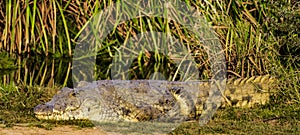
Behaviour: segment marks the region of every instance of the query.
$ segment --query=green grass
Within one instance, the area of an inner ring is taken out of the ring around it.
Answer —
[[[53,95],[54,90],[49,88],[38,87],[20,86],[18,87],[12,84],[9,85],[1,85],[0,88],[0,98],[1,96],[0,105],[1,103],[0,111],[1,115],[0,117],[0,121],[5,124],[14,123],[22,123],[27,122],[36,121],[32,112],[33,112],[33,108],[40,103],[44,102],[49,100],[51,95]]]
[[[0,66],[0,70],[2,71],[0,74],[0,76],[2,76],[2,72],[3,74],[5,70],[12,70],[17,69],[17,64],[15,63],[15,59],[11,58],[8,53],[0,51],[0,64],[1,62]]]
[[[245,2],[241,0],[232,1],[210,0],[205,1],[184,1],[198,10],[213,28],[217,34],[223,48],[223,51],[226,57],[228,73],[229,76],[240,76],[244,77],[248,76],[268,74],[277,75],[273,69],[273,63],[283,62],[285,66],[290,62],[294,63],[295,67],[299,67],[299,42],[299,32],[294,30],[299,29],[299,3],[293,0],[289,1],[258,1],[252,0]],[[101,10],[109,6],[116,1],[108,0],[91,2],[82,0],[79,4],[69,1],[60,1],[54,0],[50,2],[42,2],[34,0],[27,0],[19,5],[9,0],[1,3],[0,12],[4,13],[5,21],[0,22],[1,40],[0,50],[6,51],[12,54],[24,54],[28,53],[48,56],[49,55],[56,57],[73,56],[73,50],[77,43],[94,41],[97,40],[97,36],[86,41],[79,41],[79,36],[86,32],[85,28],[89,26],[88,21],[92,16],[97,14]],[[190,31],[179,24],[178,20],[167,20],[162,18],[149,16],[147,17],[140,17],[118,24],[111,24],[115,27],[104,42],[99,45],[98,59],[112,58],[119,46],[126,42],[135,35],[147,31],[152,32],[169,32],[176,38],[181,41],[188,47],[192,48],[191,53],[197,63],[197,68],[200,70],[201,78],[208,78],[212,75],[210,71],[210,64],[203,48],[203,45],[195,41],[195,36]],[[132,65],[134,73],[139,70],[140,74],[132,77],[149,77],[151,74],[144,73],[151,62],[153,63],[153,59],[147,57],[147,52],[143,55],[139,55],[136,62]],[[157,64],[153,67],[157,72],[161,67],[165,68],[171,62],[161,63],[163,57],[155,52],[154,56]],[[108,73],[111,68],[107,68],[96,73],[95,78],[100,79],[104,79],[109,78]],[[122,4],[121,8],[127,18],[132,17],[131,8]],[[187,18],[181,18],[186,20],[190,19],[187,13],[181,13]],[[168,69],[175,74],[172,66],[168,66]],[[147,39],[157,40],[161,42],[165,39],[154,39],[150,37]],[[98,22],[101,24],[110,23],[109,19],[107,22]],[[292,58],[295,60],[286,60]],[[173,18],[180,18],[176,16]]]
[[[258,1],[252,0],[245,2],[241,0],[232,1],[210,0],[205,1],[185,1],[198,10],[213,28],[217,34],[223,48],[227,63],[228,75],[233,77],[240,76],[245,77],[250,76],[267,74],[278,75],[273,69],[273,63],[282,62],[285,66],[290,62],[294,63],[294,67],[299,67],[299,41],[299,32],[294,30],[299,29],[299,3],[293,0],[289,1]],[[66,1],[53,0],[53,1],[42,2],[35,0],[27,0],[18,4],[8,0],[5,2],[1,2],[0,11],[4,14],[5,21],[0,22],[1,40],[0,50],[6,51],[12,54],[29,54],[58,57],[73,56],[73,52],[77,43],[95,41],[97,37],[89,39],[88,41],[79,41],[79,36],[86,32],[85,28],[89,26],[88,21],[91,17],[112,4],[115,1],[109,0],[91,2],[86,0],[80,1],[80,3],[74,3],[70,0]],[[105,58],[112,59],[119,46],[128,41],[135,35],[147,31],[151,33],[156,32],[169,32],[188,47],[192,48],[191,53],[196,62],[202,78],[208,78],[212,76],[210,69],[210,64],[203,48],[203,45],[195,41],[195,36],[190,31],[179,24],[178,20],[167,20],[162,18],[149,16],[147,17],[140,17],[118,24],[112,24],[115,28],[99,47],[99,51],[97,56],[98,62]],[[172,63],[164,61],[162,56],[156,52],[152,55],[156,61],[148,57],[146,53],[136,52],[139,54],[137,60],[132,66],[133,78],[144,78],[149,77],[152,73],[144,73],[151,65],[155,71],[168,68],[169,72],[164,73],[166,75],[177,73]],[[94,78],[108,79],[110,67],[100,67]],[[120,8],[125,12],[124,16],[128,17],[132,17],[131,8],[127,7],[123,4]],[[154,39],[150,36],[145,40],[158,40],[158,43],[165,39]],[[187,17],[182,19],[190,19],[186,13],[181,13]],[[99,22],[100,24],[109,23],[109,22]],[[294,60],[286,60],[292,57]],[[166,76],[167,79],[172,77]]]
[[[202,127],[198,127],[198,123],[185,123],[170,134],[187,134],[191,135],[200,134],[299,134],[300,130],[299,124],[300,124],[298,120],[293,120],[288,122],[282,123],[276,121],[271,121],[263,122],[262,120],[254,121],[245,121],[229,120],[225,120],[219,119],[213,121],[206,125]]]

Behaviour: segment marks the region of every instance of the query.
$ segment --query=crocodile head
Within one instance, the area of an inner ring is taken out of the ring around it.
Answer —
[[[86,94],[92,90],[75,89],[71,89],[66,87],[61,90],[57,92],[57,94],[53,97],[51,101],[41,104],[40,104],[34,108],[34,111],[35,115],[38,119],[55,120],[62,120],[83,119],[88,119],[89,114],[90,114],[93,109],[92,108],[99,106],[99,102],[97,101],[95,97],[91,97],[90,94]]]

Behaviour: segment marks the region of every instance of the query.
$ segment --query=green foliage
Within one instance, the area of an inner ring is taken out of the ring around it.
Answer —
[[[32,116],[34,116],[33,112],[33,108],[40,103],[47,101],[51,98],[49,97],[52,96],[57,89],[52,89],[46,88],[46,92],[44,88],[40,87],[18,86],[18,87],[13,84],[3,86],[1,83],[0,88],[0,105],[1,103],[0,110],[0,121],[1,121],[6,124],[10,123],[35,121],[36,119]]]
[[[17,68],[16,63],[15,65],[15,60],[13,58],[9,57],[9,54],[5,52],[0,52],[0,70],[12,70]]]
[[[300,69],[300,30],[299,32],[300,26],[300,3],[296,1],[286,1],[281,0],[277,1],[274,1],[269,3],[269,9],[270,15],[268,19],[269,26],[267,30],[272,32],[273,35],[277,43],[279,44],[278,49],[280,56],[280,60],[283,65],[288,68],[292,68],[295,70]]]

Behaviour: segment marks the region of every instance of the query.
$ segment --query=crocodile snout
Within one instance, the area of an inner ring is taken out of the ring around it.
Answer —
[[[52,114],[53,112],[53,105],[44,104],[41,104],[37,105],[34,109],[35,116],[36,115],[43,115]]]

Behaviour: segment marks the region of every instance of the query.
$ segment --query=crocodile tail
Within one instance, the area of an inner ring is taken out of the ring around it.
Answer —
[[[276,78],[269,75],[265,75],[263,76],[255,76],[248,78],[228,79],[225,87],[224,81],[220,81],[210,82],[200,84],[200,90],[197,101],[196,106],[196,112],[197,116],[201,116],[199,121],[207,122],[212,116],[215,110],[219,107],[231,106],[236,107],[252,107],[258,105],[263,105],[269,102],[269,98],[271,94],[275,92]],[[222,84],[220,85],[226,88],[223,92],[221,87],[212,88],[212,86],[221,86],[217,84]]]

